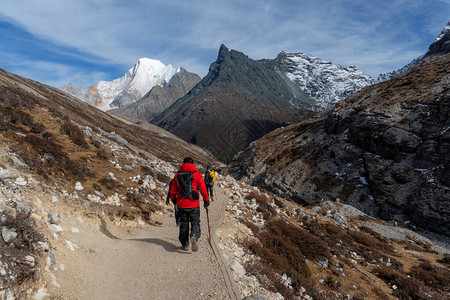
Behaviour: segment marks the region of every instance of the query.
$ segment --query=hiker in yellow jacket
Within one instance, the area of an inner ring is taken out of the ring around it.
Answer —
[[[214,184],[216,180],[216,175],[214,169],[212,169],[212,165],[208,164],[207,167],[207,169],[204,176],[204,180],[206,185],[207,191],[209,196],[212,201],[214,200],[213,189]]]

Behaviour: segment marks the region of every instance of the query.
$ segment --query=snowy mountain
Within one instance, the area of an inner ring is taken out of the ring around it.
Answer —
[[[399,69],[390,72],[384,73],[379,75],[376,81],[377,83],[389,80],[398,75],[405,72],[421,60],[424,56],[420,56],[408,64]]]
[[[299,53],[291,53],[281,52],[275,59],[288,78],[296,84],[311,97],[316,100],[321,108],[326,108],[346,98],[365,87],[375,83],[374,79],[360,71],[359,69],[353,66],[347,67],[330,63],[332,62],[322,60],[309,54]]]
[[[149,92],[155,86],[163,86],[167,85],[175,74],[180,71],[180,68],[176,68],[171,65],[165,65],[161,62],[157,60],[146,58],[140,58],[136,64],[131,69],[127,71],[123,77],[110,81],[100,81],[97,85],[85,88],[72,84],[68,84],[60,89],[104,111],[117,107],[136,102]]]

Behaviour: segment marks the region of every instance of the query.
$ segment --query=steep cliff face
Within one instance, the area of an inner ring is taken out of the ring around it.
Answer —
[[[227,162],[239,151],[245,148],[249,143],[276,128],[299,121],[312,112],[309,110],[315,107],[315,101],[310,98],[293,83],[272,61],[267,60],[253,61],[241,52],[229,50],[222,44],[217,60],[211,66],[208,75],[186,95],[175,103],[161,114],[152,120],[153,124],[160,126],[187,141],[197,144],[210,150],[219,158]]]
[[[339,104],[331,110],[320,113],[316,118],[275,131],[254,142],[231,163],[236,177],[290,196],[300,202],[309,202],[315,199],[339,200],[357,207],[373,215],[387,220],[412,221],[418,225],[447,235],[450,231],[450,138],[450,98],[449,94],[450,80],[450,53],[426,57],[409,70],[391,80],[368,87]]]
[[[173,76],[169,83],[164,86],[154,86],[142,99],[138,101],[117,109],[110,110],[107,112],[117,116],[134,118],[149,122],[156,116],[158,115],[180,98],[186,95],[194,86],[200,82],[201,78],[196,74],[188,72],[184,69],[180,67],[180,71]]]

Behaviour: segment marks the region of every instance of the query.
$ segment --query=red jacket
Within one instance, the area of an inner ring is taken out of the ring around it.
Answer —
[[[209,196],[206,189],[206,186],[201,173],[197,171],[196,165],[189,163],[184,163],[180,168],[180,172],[196,172],[193,175],[192,189],[200,191],[200,193],[205,201],[209,201]],[[171,185],[170,190],[170,198],[173,202],[176,198],[176,205],[182,208],[194,208],[200,206],[200,200],[194,200],[190,198],[183,199],[179,193],[179,185],[177,180],[178,172],[174,178]]]

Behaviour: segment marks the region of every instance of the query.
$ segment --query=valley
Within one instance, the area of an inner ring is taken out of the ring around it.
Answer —
[[[400,71],[385,75],[377,82],[354,67],[336,65],[308,54],[282,52],[274,59],[253,60],[244,53],[222,46],[204,78],[183,69],[142,57],[122,78],[99,82],[86,89],[69,83],[61,90],[0,69],[0,299],[295,299],[448,299],[450,295],[450,210],[450,92],[450,21],[424,55]],[[208,211],[201,206],[201,236],[198,250],[181,248],[172,204],[165,204],[169,183],[186,157],[191,157],[202,174],[211,163],[216,171],[215,198]]]

